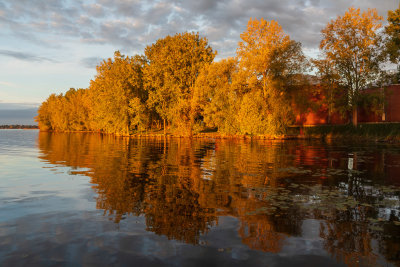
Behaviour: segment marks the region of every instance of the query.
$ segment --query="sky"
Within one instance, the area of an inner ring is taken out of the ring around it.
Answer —
[[[234,55],[242,32],[246,29],[249,18],[263,18],[267,20],[276,20],[291,38],[302,43],[306,55],[313,57],[318,56],[318,46],[321,39],[321,31],[331,19],[343,14],[351,6],[365,10],[375,7],[386,22],[387,10],[396,10],[399,6],[399,0],[235,0],[231,1],[197,0],[150,1],[130,0],[0,0],[0,108],[13,106],[36,107],[52,93],[64,93],[70,88],[87,88],[96,73],[95,66],[102,60],[113,56],[114,51],[118,50],[127,55],[142,54],[146,46],[167,35],[188,31],[199,32],[201,36],[207,37],[211,46],[218,52],[216,60]]]

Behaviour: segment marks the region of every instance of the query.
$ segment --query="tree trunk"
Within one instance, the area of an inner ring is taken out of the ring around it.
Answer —
[[[166,135],[166,119],[164,119],[163,122],[164,135]]]
[[[191,126],[190,124],[189,131],[189,137],[192,138],[193,134],[192,124]]]
[[[332,105],[329,105],[328,111],[328,115],[327,122],[330,126],[331,123],[331,107],[330,106]]]
[[[355,125],[357,128],[358,122],[358,109],[357,107],[353,107],[352,122],[354,127]]]
[[[333,95],[332,90],[330,90],[329,95],[328,113],[328,124],[331,124],[332,109],[334,108],[332,108],[333,104]],[[333,87],[334,86],[331,82],[331,86]]]
[[[189,137],[192,137],[193,135],[194,118],[194,115],[191,111],[190,113],[189,128]]]
[[[165,135],[163,139],[164,143],[163,150],[164,159],[165,159],[166,151],[166,137]]]

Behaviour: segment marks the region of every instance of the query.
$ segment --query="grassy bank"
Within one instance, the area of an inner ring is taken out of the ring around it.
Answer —
[[[232,139],[250,139],[273,140],[306,139],[335,139],[358,140],[376,141],[385,142],[395,142],[400,143],[400,123],[371,123],[369,124],[361,124],[356,127],[352,125],[332,125],[310,126],[299,127],[301,126],[290,127],[285,135],[234,135],[219,133],[217,129],[209,130],[194,134],[192,138]],[[112,135],[139,138],[188,138],[189,136],[172,131],[168,131],[165,137],[163,130],[155,130],[142,133],[128,135],[114,134]],[[92,131],[66,131],[69,132],[94,132]]]
[[[312,126],[303,128],[303,133],[306,138],[328,138],[332,139],[341,138],[353,138],[377,141],[393,141],[400,142],[400,123],[367,123],[365,124],[360,124],[356,127],[352,125],[334,125]]]

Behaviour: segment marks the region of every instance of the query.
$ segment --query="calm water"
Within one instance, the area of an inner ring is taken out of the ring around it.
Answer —
[[[283,142],[238,140],[130,139],[94,134],[82,134],[40,133],[34,130],[0,130],[0,266],[63,265],[70,266],[85,265],[108,266],[112,265],[237,266],[400,266],[400,145],[365,143],[287,141]]]

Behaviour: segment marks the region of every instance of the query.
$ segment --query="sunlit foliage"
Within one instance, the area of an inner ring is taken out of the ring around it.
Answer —
[[[366,12],[362,12],[358,9],[352,7],[347,10],[343,16],[339,16],[328,24],[322,31],[323,38],[320,44],[320,48],[326,58],[339,76],[339,81],[345,90],[343,96],[347,98],[345,102],[348,111],[353,111],[353,123],[357,125],[357,108],[362,97],[361,90],[366,88],[366,86],[376,79],[379,73],[380,53],[380,37],[378,32],[381,28],[381,18],[375,9],[370,9]]]
[[[93,118],[96,123],[96,130],[112,133],[116,133],[129,134],[132,130],[143,129],[147,120],[145,117],[145,108],[144,104],[147,98],[147,94],[143,88],[142,71],[144,63],[144,59],[139,56],[131,57],[127,57],[116,51],[113,59],[104,60],[97,68],[97,74],[94,80],[92,80],[89,89],[93,98]]]
[[[155,108],[158,113],[163,120],[168,122],[185,133],[190,133],[194,122],[194,116],[191,103],[193,99],[193,89],[195,82],[200,70],[212,62],[215,55],[206,38],[201,38],[198,33],[187,33],[178,34],[160,39],[155,43],[146,47],[145,52],[148,63],[145,69],[145,76],[146,88],[149,93],[148,105]]]
[[[240,92],[234,89],[233,78],[238,69],[237,60],[233,58],[229,58],[218,62],[214,62],[210,65],[202,69],[196,81],[196,85],[194,89],[193,106],[195,114],[202,116],[204,123],[211,128],[218,128],[219,132],[230,133],[236,133],[238,130],[235,117],[238,109],[238,102],[240,98]]]
[[[239,116],[240,132],[249,134],[270,133],[284,133],[286,127],[292,123],[294,118],[292,107],[292,103],[299,100],[294,98],[307,94],[299,94],[295,91],[306,89],[304,82],[300,77],[307,67],[307,61],[301,49],[301,44],[293,40],[284,32],[279,24],[275,21],[267,21],[263,19],[250,19],[248,23],[247,29],[241,36],[242,42],[239,42],[239,47],[237,53],[239,59],[240,71],[240,75],[244,76],[248,89],[248,95],[243,98]]]
[[[216,53],[205,38],[196,33],[186,32],[164,37],[145,48],[144,55],[126,56],[117,51],[112,58],[102,61],[96,68],[97,72],[88,89],[72,89],[65,94],[51,95],[39,108],[37,120],[41,130],[64,131],[95,131],[125,135],[160,131],[187,136],[205,130],[215,130],[222,134],[243,135],[277,135],[286,134],[289,127],[294,123],[296,115],[319,108],[324,104],[328,109],[328,124],[332,114],[340,113],[345,117],[352,111],[357,122],[357,107],[363,106],[367,110],[380,113],[384,104],[383,95],[362,94],[362,90],[376,82],[381,72],[380,65],[387,57],[393,62],[398,61],[398,10],[389,12],[388,25],[382,32],[381,19],[374,9],[362,13],[360,9],[350,8],[345,14],[328,23],[322,31],[323,38],[320,44],[322,55],[318,60],[312,60],[316,76],[310,75],[310,65],[302,50],[301,44],[291,39],[277,22],[260,19],[250,19],[246,29],[242,34],[235,57],[213,62]],[[382,50],[382,40],[386,40],[386,49]]]
[[[141,56],[127,57],[116,51],[113,59],[104,60],[97,68],[97,74],[90,84],[89,89],[69,90],[67,93],[58,95],[53,94],[39,107],[37,119],[40,129],[44,130],[63,131],[100,131],[108,133],[123,134],[127,134],[138,131],[144,131],[149,123],[149,117],[151,113],[147,111],[145,103],[147,99],[147,93],[143,88],[142,70],[144,65],[144,60]]]
[[[386,32],[388,38],[386,44],[386,52],[387,52],[390,59],[393,63],[398,63],[400,59],[400,6],[399,4],[399,8],[393,11],[388,11],[388,24],[385,28],[385,34]]]
[[[38,111],[38,115],[37,119],[40,129],[45,130],[70,131],[80,131],[91,130],[90,124],[91,122],[90,114],[91,102],[87,90],[81,89],[76,90],[72,88],[64,94],[57,95],[53,94],[49,96],[47,100],[43,102]]]
[[[70,97],[61,95],[57,96],[53,95],[40,107],[37,119],[42,130],[68,131],[87,130],[126,135],[153,129],[160,129],[163,121],[164,135],[168,124],[171,130],[183,135],[192,135],[193,130],[198,131],[207,128],[217,128],[219,132],[231,134],[272,134],[284,132],[285,127],[290,124],[293,117],[291,106],[297,101],[295,91],[299,89],[299,76],[304,71],[305,61],[300,44],[290,39],[276,22],[268,22],[262,19],[249,21],[248,30],[242,34],[243,42],[239,42],[238,57],[212,63],[216,54],[209,45],[206,38],[201,38],[198,33],[184,33],[165,37],[146,47],[144,56],[127,57],[117,51],[112,59],[104,60],[97,68],[97,74],[84,94],[85,102],[76,118],[71,119],[70,110],[74,110],[72,102],[70,106],[61,105]]]

